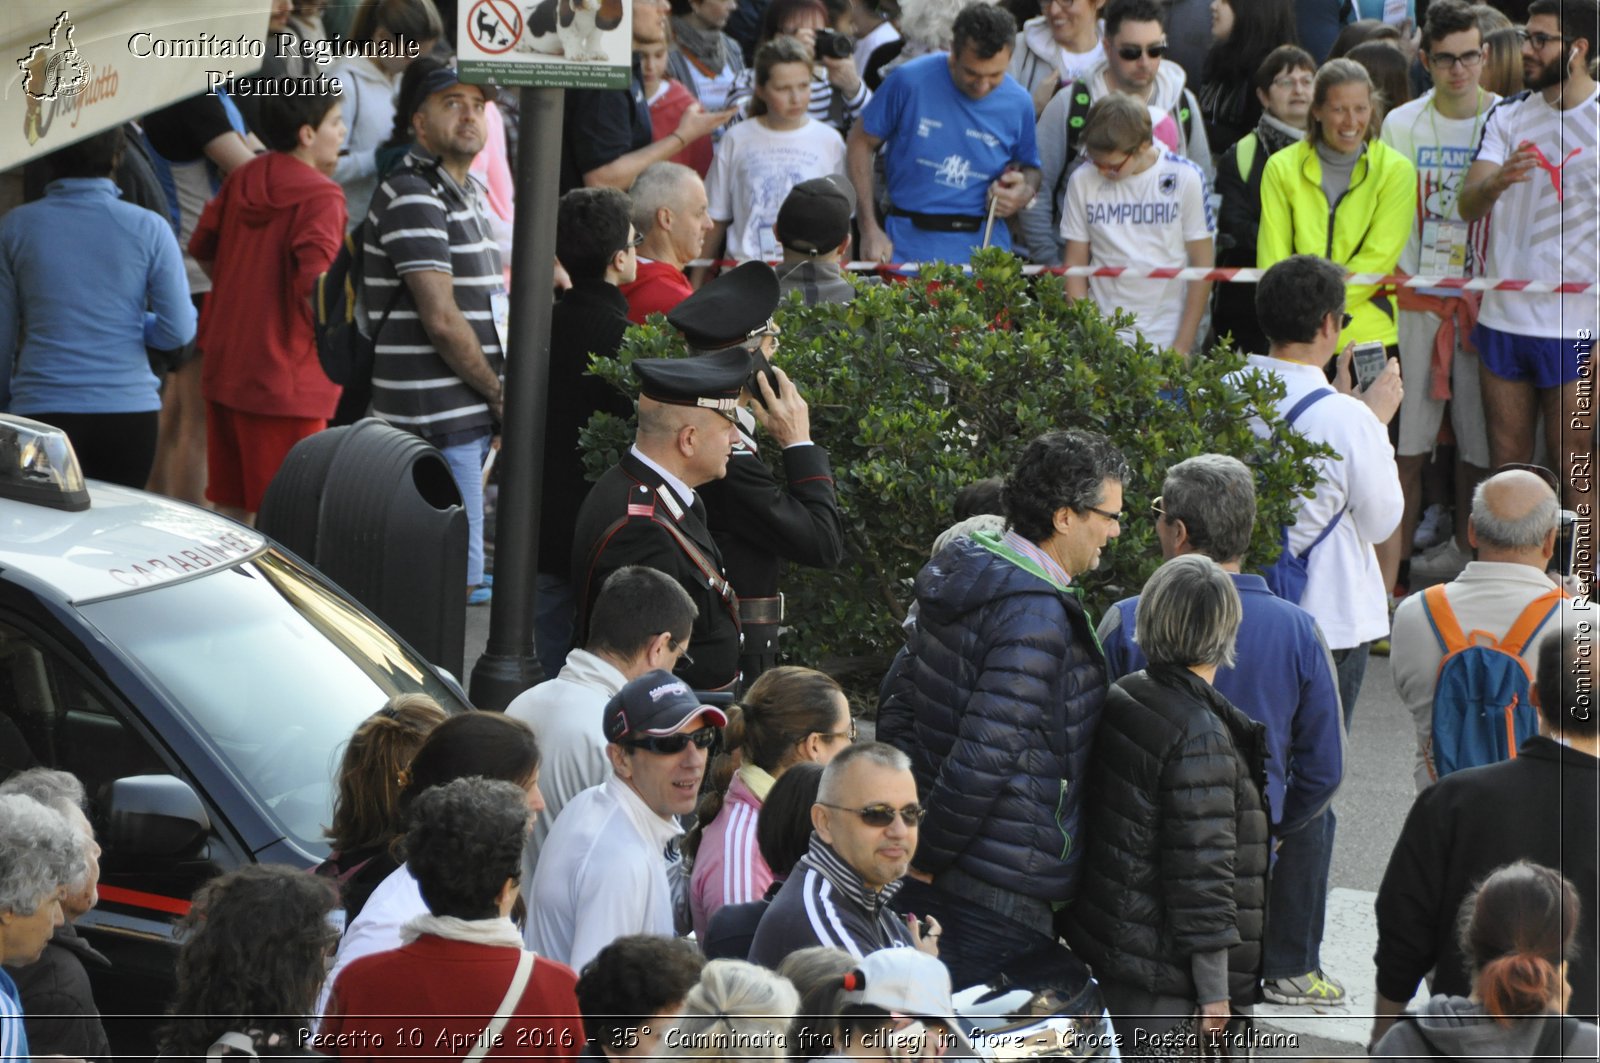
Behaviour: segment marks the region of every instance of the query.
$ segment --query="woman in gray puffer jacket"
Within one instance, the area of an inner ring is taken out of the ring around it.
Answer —
[[[1085,800],[1088,842],[1081,892],[1066,914],[1066,938],[1100,982],[1125,1058],[1199,1053],[1193,1038],[1247,1033],[1239,1015],[1257,1000],[1269,846],[1264,727],[1230,704],[1210,683],[1218,667],[1230,665],[1243,609],[1230,578],[1214,561],[1197,553],[1170,559],[1146,583],[1137,606],[1136,637],[1150,664],[1113,685],[1097,732]]]
[[[1408,1015],[1391,1027],[1370,1053],[1375,1057],[1430,1063],[1442,1059],[1485,1061],[1547,1057],[1596,1058],[1600,1035],[1595,1025],[1562,1016],[1568,1005],[1567,956],[1572,952],[1581,917],[1577,891],[1558,871],[1522,860],[1495,870],[1461,906],[1461,952],[1472,959],[1473,987],[1469,998],[1435,994],[1415,1015]]]

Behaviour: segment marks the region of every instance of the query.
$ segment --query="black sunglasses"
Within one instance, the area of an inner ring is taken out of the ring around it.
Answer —
[[[718,745],[722,729],[715,727],[707,727],[690,734],[680,734],[662,737],[650,737],[620,740],[618,744],[634,749],[638,749],[661,755],[676,755],[681,753],[691,744],[702,750],[710,750]]]
[[[1165,43],[1157,43],[1142,47],[1138,45],[1127,45],[1119,46],[1117,50],[1121,59],[1131,62],[1136,61],[1143,55],[1156,59],[1161,59],[1169,49],[1169,45]]]
[[[819,802],[824,807],[853,813],[859,816],[866,825],[877,828],[889,827],[897,816],[909,827],[918,827],[927,814],[927,809],[919,804],[911,804],[898,809],[886,804],[874,804],[859,808],[855,808]]]

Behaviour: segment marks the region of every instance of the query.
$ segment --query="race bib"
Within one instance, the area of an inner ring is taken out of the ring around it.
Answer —
[[[491,293],[490,297],[492,318],[496,331],[501,351],[503,356],[508,355],[509,307],[509,295],[503,288]]]
[[[1469,224],[1461,220],[1426,219],[1423,228],[1418,271],[1420,275],[1459,278],[1467,277]]]

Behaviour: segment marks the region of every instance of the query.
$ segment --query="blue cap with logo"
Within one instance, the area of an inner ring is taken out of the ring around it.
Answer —
[[[714,706],[703,704],[687,684],[667,671],[656,669],[628,682],[607,704],[603,713],[603,732],[609,742],[620,742],[630,738],[663,737],[679,732],[701,717],[705,717],[709,725],[723,727],[727,721],[725,714]]]

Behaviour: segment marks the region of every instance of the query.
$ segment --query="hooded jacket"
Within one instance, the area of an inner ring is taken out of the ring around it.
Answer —
[[[1227,949],[1229,996],[1236,1007],[1256,1002],[1261,966],[1269,847],[1268,815],[1265,805],[1265,730],[1192,672],[1169,666],[1155,666],[1120,679],[1107,697],[1105,717],[1096,737],[1086,799],[1090,841],[1081,895],[1067,914],[1066,937],[1073,950],[1093,967],[1097,978],[1131,985],[1157,995],[1197,1000],[1192,957]]]
[[[1372,1057],[1432,1063],[1440,1059],[1472,1060],[1478,1063],[1497,1063],[1531,1059],[1546,1024],[1525,1019],[1504,1026],[1467,998],[1440,994],[1431,997],[1415,1015],[1392,1026],[1371,1052]],[[1597,1052],[1597,1027],[1587,1022],[1580,1023],[1572,1040],[1556,1048],[1562,1058],[1594,1059]],[[1548,1019],[1559,1022],[1553,1015]]]
[[[233,172],[204,210],[188,248],[198,261],[211,261],[213,287],[201,314],[197,343],[206,354],[202,379],[204,398],[241,412],[280,417],[327,418],[333,414],[342,390],[329,380],[318,361],[310,298],[317,277],[328,269],[342,244],[346,219],[344,196],[339,184],[286,152],[267,152]]]
[[[1061,213],[1069,171],[1081,153],[1081,138],[1074,132],[1069,152],[1068,122],[1072,114],[1072,97],[1083,88],[1092,102],[1115,90],[1108,83],[1107,63],[1103,58],[1081,82],[1066,86],[1054,96],[1038,120],[1036,136],[1041,165],[1040,193],[1019,216],[1022,237],[1032,261],[1049,265],[1060,265],[1065,245],[1060,234]],[[1169,60],[1161,61],[1148,105],[1165,117],[1154,124],[1153,139],[1199,165],[1209,185],[1214,177],[1213,161],[1198,101],[1187,87],[1184,68]]]
[[[1414,224],[1416,205],[1416,176],[1412,162],[1380,140],[1371,140],[1356,163],[1347,191],[1330,205],[1322,188],[1322,165],[1314,144],[1304,140],[1272,155],[1262,178],[1256,266],[1263,270],[1298,252],[1323,256],[1353,272],[1388,274],[1395,270]],[[1399,343],[1393,297],[1374,285],[1348,285],[1346,308],[1354,320],[1338,339],[1341,347],[1352,342],[1380,341],[1389,346]]]
[[[1097,39],[1096,47],[1088,53],[1065,53],[1073,57],[1064,67],[1062,60],[1063,50],[1055,40],[1047,17],[1040,15],[1026,21],[1016,37],[1008,73],[1031,93],[1036,86],[1051,73],[1058,74],[1063,85],[1103,60],[1103,53]]]
[[[917,623],[908,633],[907,653],[879,712],[878,736],[909,755],[926,815],[913,866],[932,875],[952,866],[985,883],[1052,904],[1070,902],[1076,894],[1082,851],[1080,803],[1092,740],[1106,694],[1106,662],[1077,590],[1056,583],[994,536],[981,533],[951,542],[924,567],[916,579]]]

